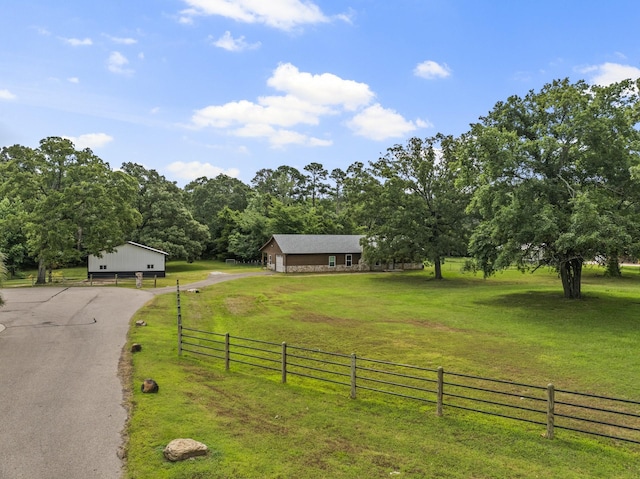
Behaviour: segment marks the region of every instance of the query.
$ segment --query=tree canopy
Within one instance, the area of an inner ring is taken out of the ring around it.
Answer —
[[[137,192],[136,199],[132,202],[143,218],[137,227],[131,234],[133,240],[140,243],[165,251],[174,259],[184,259],[190,261],[200,258],[205,247],[210,238],[208,228],[194,219],[192,214],[185,204],[182,190],[173,182],[169,181],[155,170],[148,170],[142,166],[134,163],[123,163],[122,170],[135,180]]]
[[[372,181],[381,180],[374,186],[376,194],[364,196],[368,202],[367,209],[372,214],[367,232],[365,255],[370,261],[388,262],[392,261],[413,262],[431,261],[434,265],[436,279],[442,279],[441,266],[442,258],[447,255],[464,253],[466,246],[465,216],[464,211],[468,201],[468,195],[456,186],[457,173],[454,152],[454,139],[449,137],[440,136],[426,139],[412,138],[404,145],[396,145],[388,149],[386,155],[371,165]]]
[[[512,96],[504,102],[499,102],[488,115],[480,119],[463,138],[465,168],[474,176],[474,192],[470,210],[481,219],[470,239],[469,250],[486,276],[513,263],[523,270],[546,265],[555,268],[561,276],[565,298],[581,297],[581,274],[584,261],[602,257],[618,262],[619,255],[637,254],[639,237],[639,184],[631,178],[631,169],[639,164],[640,155],[638,86],[628,81],[603,87],[561,80],[547,85],[539,92],[530,92],[524,97]]]
[[[441,134],[426,138],[412,138],[388,148],[379,158],[329,170],[315,161],[300,169],[286,165],[258,170],[249,184],[225,175],[198,178],[182,188],[154,170],[126,161],[118,172],[87,149],[78,151],[69,140],[56,137],[44,138],[37,149],[16,145],[0,149],[0,249],[10,275],[35,264],[39,266],[38,282],[45,281],[45,269],[80,262],[89,254],[109,250],[130,239],[168,252],[171,259],[228,258],[250,261],[259,259],[259,249],[272,234],[362,234],[365,259],[370,262],[431,262],[437,279],[442,277],[441,262],[446,255],[470,256],[468,267],[488,275],[514,265],[523,271],[549,266],[559,273],[566,298],[580,298],[583,263],[594,261],[604,263],[608,274],[619,275],[621,258],[640,258],[640,82],[625,81],[604,87],[558,79],[539,90],[500,101],[458,138]]]
[[[33,149],[17,145],[3,148],[0,154],[0,193],[3,197],[14,198],[14,204],[23,224],[27,249],[38,263],[38,283],[44,283],[46,269],[78,260],[88,254],[97,254],[103,250],[109,251],[124,241],[141,218],[133,204],[135,189],[131,177],[121,172],[111,170],[109,165],[93,154],[90,149],[76,150],[70,140],[57,137],[49,137],[41,141],[39,148]]]
[[[189,207],[195,220],[208,227],[210,238],[203,253],[209,257],[223,259],[227,257],[229,249],[229,237],[235,226],[234,213],[244,211],[248,204],[248,198],[251,188],[240,180],[221,174],[212,179],[204,177],[195,180],[186,185],[184,189]]]

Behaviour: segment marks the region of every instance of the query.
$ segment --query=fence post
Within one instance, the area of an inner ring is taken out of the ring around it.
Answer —
[[[554,425],[555,403],[555,390],[553,384],[548,384],[547,389],[547,425],[546,438],[550,439],[554,439]]]
[[[118,286],[118,275],[116,272],[115,277],[115,286]]]
[[[230,334],[226,332],[225,337],[225,370],[229,371],[230,367]]]
[[[287,380],[287,347],[286,342],[283,342],[282,345],[282,377],[281,382],[286,384]]]
[[[178,354],[182,356],[182,323],[181,308],[180,297],[179,280],[176,280],[176,288],[177,312],[177,316],[178,338]]]
[[[157,286],[157,275],[154,275],[154,288],[158,287]]]
[[[443,367],[437,367],[437,402],[436,413],[439,417],[443,416],[443,396],[444,392],[443,388],[444,384],[444,371]]]
[[[93,274],[90,274],[90,286],[94,285],[93,284]]]
[[[357,378],[356,371],[356,354],[352,352],[351,359],[351,391],[350,395],[351,399],[355,399],[356,397],[356,376]]]

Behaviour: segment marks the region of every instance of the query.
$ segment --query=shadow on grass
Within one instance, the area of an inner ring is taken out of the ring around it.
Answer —
[[[397,285],[420,287],[423,288],[427,285],[431,288],[437,288],[454,289],[465,288],[474,285],[479,285],[486,284],[484,279],[480,276],[475,276],[470,274],[462,277],[459,274],[455,277],[445,277],[441,279],[436,279],[433,273],[421,271],[399,271],[397,272],[381,272],[363,273],[373,275],[373,279],[380,282]]]
[[[474,304],[495,309],[523,310],[529,313],[520,316],[532,322],[554,324],[560,327],[580,328],[591,331],[600,329],[608,331],[630,332],[636,330],[640,330],[640,320],[637,314],[632,314],[640,307],[640,299],[623,297],[604,292],[592,293],[585,295],[580,300],[564,299],[562,292],[550,291],[540,291],[530,290],[499,295],[488,298],[474,300]]]

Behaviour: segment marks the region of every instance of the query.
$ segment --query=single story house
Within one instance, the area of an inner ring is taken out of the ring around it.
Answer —
[[[331,272],[368,271],[369,267],[362,262],[362,247],[359,242],[363,235],[315,235],[293,234],[274,234],[267,243],[260,248],[262,256],[262,263],[269,269],[284,273],[301,272]]]
[[[88,260],[88,278],[113,278],[117,274],[119,278],[134,277],[137,272],[141,272],[146,277],[165,277],[166,273],[165,262],[168,253],[148,246],[129,241],[119,246],[111,253],[103,252],[99,255],[89,255]]]

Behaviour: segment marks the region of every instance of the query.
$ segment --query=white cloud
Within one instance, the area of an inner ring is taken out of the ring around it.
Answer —
[[[136,39],[128,37],[116,37],[109,35],[104,35],[113,42],[119,44],[126,45],[130,45],[137,44],[138,41]]]
[[[312,147],[317,147],[330,146],[333,142],[329,140],[324,140],[306,135],[292,130],[275,128],[270,125],[262,124],[253,124],[249,123],[232,131],[232,134],[239,137],[252,138],[267,138],[271,146],[275,148],[280,148],[290,144]]]
[[[6,101],[12,100],[16,100],[17,96],[6,89],[2,89],[1,91],[0,89],[0,100],[8,100]]]
[[[89,133],[77,137],[67,136],[63,137],[72,141],[77,149],[81,150],[87,148],[95,149],[100,148],[105,146],[112,141],[113,141],[113,137],[104,133]]]
[[[209,106],[195,112],[192,121],[195,126],[200,128],[208,126],[216,128],[225,128],[240,124],[254,124],[272,125],[288,127],[300,124],[309,124],[314,125],[318,124],[320,115],[330,113],[328,109],[320,105],[311,104],[292,96],[278,97],[261,97],[258,103],[243,100],[235,102],[230,102],[220,106]]]
[[[80,81],[78,77],[71,77],[67,78],[67,80],[68,82],[76,84],[80,83]]]
[[[427,60],[417,65],[414,70],[414,75],[422,78],[429,79],[445,78],[451,75],[451,71],[449,67],[445,64],[441,65],[436,62],[431,60]]]
[[[107,61],[107,66],[108,70],[114,73],[128,75],[133,73],[133,70],[125,67],[129,64],[129,60],[123,55],[119,52],[115,51],[110,54],[110,55]]]
[[[638,68],[633,66],[607,62],[600,65],[595,65],[584,68],[579,71],[582,73],[586,73],[591,74],[590,83],[604,86],[624,80],[629,79],[635,79],[640,78],[640,68]]]
[[[50,36],[51,34],[52,33],[48,30],[44,28],[40,27],[33,27],[37,32],[39,35],[46,36]]]
[[[375,96],[367,84],[349,80],[345,80],[331,73],[326,73],[315,75],[305,72],[300,72],[293,64],[287,63],[278,66],[267,84],[277,90],[287,92],[312,103],[324,105],[341,105],[349,110],[354,110],[358,107],[369,104]]]
[[[211,105],[195,111],[191,119],[191,127],[198,129],[210,127],[238,137],[267,139],[272,147],[280,147],[290,144],[304,145],[310,147],[329,146],[333,142],[329,139],[316,137],[295,130],[299,125],[318,126],[325,117],[343,115],[348,112],[360,112],[347,124],[356,134],[377,140],[403,136],[412,131],[429,125],[422,120],[408,121],[395,111],[384,108],[378,104],[369,107],[375,96],[367,84],[341,78],[331,73],[315,74],[301,72],[292,64],[282,64],[275,69],[267,84],[285,94],[259,97],[256,101],[243,100],[230,102],[220,105]]]
[[[80,46],[89,46],[93,45],[92,39],[88,38],[81,39],[71,38],[62,38],[63,41],[67,44],[75,47]]]
[[[191,181],[201,177],[214,178],[220,174],[224,174],[231,177],[238,178],[240,171],[236,168],[225,169],[209,164],[211,163],[203,163],[196,161],[186,162],[179,161],[169,164],[166,168],[167,171],[171,172],[175,178]]]
[[[180,23],[190,24],[194,16],[220,16],[244,23],[258,23],[282,30],[291,30],[302,25],[329,22],[330,18],[325,15],[317,5],[310,1],[290,0],[182,0],[190,7],[181,12]],[[342,17],[349,18],[345,13]]]
[[[425,128],[431,126],[429,123],[418,119],[415,123],[406,119],[392,109],[385,109],[379,104],[374,104],[356,115],[346,124],[356,135],[379,141],[391,138],[405,137],[410,133],[419,128]]]
[[[161,107],[155,107],[150,110],[150,113],[154,115],[159,113],[161,109],[159,108]]]
[[[241,51],[249,49],[255,49],[260,47],[260,41],[252,44],[247,43],[244,36],[237,38],[233,38],[230,32],[226,31],[218,40],[213,41],[213,37],[208,37],[212,40],[212,44],[217,47],[222,48],[226,50],[234,52]]]

